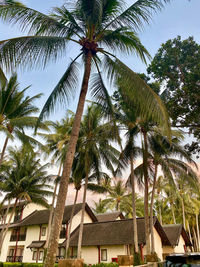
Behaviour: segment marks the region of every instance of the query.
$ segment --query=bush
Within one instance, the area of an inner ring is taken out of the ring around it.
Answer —
[[[116,263],[111,263],[113,262],[109,263],[101,263],[90,265],[84,264],[84,267],[118,267],[120,266]]]
[[[143,264],[142,259],[141,261],[141,257],[139,253],[134,253],[133,258],[134,256],[134,266],[140,265]]]
[[[0,262],[0,267],[43,267],[43,263],[24,263],[10,262],[6,262],[4,263]],[[58,267],[58,266],[57,262],[54,266],[54,267]]]
[[[3,267],[22,267],[23,263],[13,262],[5,262],[4,264],[3,262]]]

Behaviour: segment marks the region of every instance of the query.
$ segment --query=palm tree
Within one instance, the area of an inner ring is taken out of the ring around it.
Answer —
[[[1,248],[6,234],[17,206],[18,202],[24,200],[27,202],[31,202],[39,204],[49,208],[48,203],[46,197],[51,196],[51,192],[49,190],[50,187],[47,182],[49,182],[50,178],[45,171],[47,164],[42,166],[39,159],[36,159],[36,154],[27,150],[24,146],[20,150],[14,149],[9,149],[9,159],[11,164],[8,167],[8,168],[1,173],[1,182],[0,187],[2,192],[6,194],[2,202],[14,200],[14,206],[10,215],[8,222],[4,227],[1,232],[0,241],[0,248]]]
[[[117,141],[117,137],[113,130],[113,126],[108,122],[104,123],[103,120],[103,115],[98,105],[91,104],[93,105],[88,106],[81,125],[80,133],[77,146],[77,151],[75,157],[75,161],[81,166],[77,168],[82,169],[85,179],[83,198],[82,213],[80,226],[79,231],[78,247],[77,256],[79,259],[81,256],[81,249],[84,217],[86,200],[86,194],[88,186],[89,176],[90,174],[94,173],[93,178],[96,178],[97,182],[101,180],[101,167],[104,162],[106,168],[113,172],[114,172],[113,164],[117,164],[119,154],[118,150],[113,147],[111,143]]]
[[[185,159],[188,163],[194,163],[194,162],[189,155],[185,149],[184,150],[180,144],[181,140],[182,142],[183,137],[180,132],[174,131],[172,133],[173,137],[172,140],[169,140],[159,132],[159,129],[154,129],[154,132],[151,132],[148,136],[149,150],[150,156],[152,159],[152,163],[154,167],[154,171],[152,189],[151,197],[150,212],[150,221],[151,243],[151,253],[155,253],[154,237],[153,230],[153,206],[156,187],[158,168],[160,166],[162,171],[165,176],[169,178],[169,182],[172,183],[174,182],[174,177],[173,172],[179,172],[184,173],[186,165],[181,161],[172,157],[177,157]],[[195,175],[193,172],[191,173],[192,170],[190,168],[190,173],[196,181]]]
[[[108,209],[117,211],[121,211],[121,205],[123,205],[123,201],[126,196],[127,198],[128,193],[126,185],[123,181],[123,180],[116,178],[114,178],[112,182],[107,188],[108,194],[106,198],[101,202],[103,202],[107,205]]]
[[[93,211],[96,213],[94,214],[99,214],[106,213],[108,210],[108,208],[105,202],[100,198],[98,202],[94,202],[95,208],[93,208]]]
[[[76,157],[73,163],[72,170],[72,176],[70,179],[70,183],[74,184],[74,188],[76,191],[73,206],[70,218],[68,232],[66,244],[66,259],[68,256],[68,252],[70,244],[70,237],[71,233],[72,221],[74,216],[75,208],[78,196],[79,191],[81,190],[82,186],[86,186],[83,183],[86,177],[86,175],[84,169],[84,162],[80,162],[79,158],[77,157]],[[105,173],[99,172],[97,173],[92,173],[88,178],[88,180],[87,189],[95,193],[105,193],[107,190],[105,186],[101,183],[101,184],[92,183],[96,180],[100,180],[99,179],[100,176],[102,182],[102,179],[108,179],[108,175]]]
[[[56,199],[57,190],[60,182],[60,176],[63,165],[64,159],[66,154],[67,148],[69,141],[73,122],[74,116],[73,112],[69,111],[68,111],[65,117],[59,122],[57,121],[53,123],[52,121],[50,125],[52,133],[38,133],[45,141],[46,145],[41,147],[46,156],[51,156],[52,160],[51,159],[52,163],[56,162],[59,166],[57,175],[55,181],[54,191],[51,205],[50,210],[49,220],[48,223],[47,240],[45,246],[47,248],[48,248],[51,229],[53,219],[54,207]]]
[[[26,144],[40,144],[35,139],[26,135],[24,131],[25,128],[31,128],[33,129],[36,125],[38,118],[30,115],[38,112],[38,108],[32,103],[37,99],[40,98],[41,94],[36,95],[32,97],[25,97],[25,94],[28,88],[28,87],[21,91],[19,91],[19,85],[17,82],[17,76],[13,75],[8,82],[1,87],[0,96],[1,101],[0,106],[0,131],[6,134],[6,137],[1,154],[0,161],[0,166],[1,166],[5,153],[8,143],[9,139],[13,139],[14,137]],[[44,123],[40,123],[40,128],[47,130],[48,128]]]
[[[136,201],[135,197],[136,195],[135,190],[135,186],[136,180],[135,182],[134,165],[134,161],[140,153],[141,149],[135,146],[135,139],[139,132],[139,128],[137,125],[137,113],[133,106],[131,105],[130,107],[129,101],[125,101],[127,100],[127,98],[123,93],[120,87],[118,91],[119,92],[115,92],[114,96],[117,101],[119,104],[118,108],[119,110],[116,115],[118,120],[120,124],[126,132],[125,133],[126,144],[122,151],[119,161],[123,163],[121,166],[123,167],[127,167],[127,165],[130,165],[130,183],[132,191],[132,211],[133,225],[134,243],[134,247],[135,253],[139,254],[138,239],[137,223],[136,216]],[[118,170],[119,172],[119,166],[118,168],[117,172]]]
[[[73,43],[80,48],[80,53],[72,60],[60,81],[54,89],[41,112],[40,119],[49,114],[52,109],[55,105],[56,100],[63,102],[72,90],[77,88],[77,73],[78,69],[77,64],[77,60],[82,57],[84,64],[84,72],[79,100],[73,126],[61,180],[54,220],[50,241],[50,245],[44,266],[53,267],[58,243],[58,238],[65,204],[67,189],[77,142],[84,106],[93,64],[97,71],[92,80],[92,94],[105,107],[109,108],[109,96],[101,74],[100,60],[101,56],[105,59],[104,64],[112,81],[113,76],[123,78],[122,87],[126,90],[131,86],[135,101],[137,101],[146,116],[153,115],[157,121],[164,123],[168,127],[167,117],[161,101],[151,89],[133,72],[126,66],[113,54],[117,51],[124,53],[136,53],[144,62],[149,55],[147,51],[141,43],[136,34],[136,30],[140,28],[144,22],[149,22],[152,16],[152,12],[162,8],[164,3],[171,1],[169,0],[138,0],[128,8],[122,3],[115,0],[99,1],[77,0],[69,10],[67,4],[59,8],[55,8],[51,17],[29,8],[17,5],[0,5],[0,17],[5,21],[20,24],[24,30],[29,30],[30,35],[3,41],[1,42],[0,57],[0,63],[8,69],[12,69],[18,65],[25,66],[36,67],[41,66],[45,67],[49,61],[54,61],[63,56],[67,51],[68,43]],[[155,111],[156,106],[160,112]]]

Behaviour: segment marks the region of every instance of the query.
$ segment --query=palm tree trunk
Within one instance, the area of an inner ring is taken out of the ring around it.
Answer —
[[[185,230],[186,228],[186,224],[185,213],[185,209],[184,202],[182,197],[181,195],[181,200],[182,210],[183,222],[183,226]]]
[[[73,206],[70,219],[69,228],[67,237],[66,248],[65,257],[67,260],[68,251],[70,243],[70,238],[71,232],[72,222],[74,214],[76,204],[78,195],[78,191],[80,191],[76,189],[76,192]]]
[[[18,198],[16,198],[13,208],[11,213],[7,224],[4,224],[4,226],[0,234],[0,252],[1,254],[2,247],[6,234],[8,230],[13,216],[15,212],[18,200]]]
[[[86,201],[86,197],[88,182],[88,172],[87,172],[85,180],[84,191],[83,199],[82,208],[81,220],[80,224],[79,233],[78,243],[77,254],[77,258],[80,259],[81,257],[81,248],[82,244],[83,228],[84,219],[85,209]]]
[[[148,148],[147,139],[147,135],[146,131],[143,131],[144,144],[143,155],[143,163],[144,181],[145,188],[144,199],[144,212],[145,226],[145,230],[146,248],[146,253],[149,254],[150,254],[150,246],[149,229],[149,218],[148,201],[148,165]]]
[[[131,163],[130,161],[131,169],[131,177],[132,193],[132,201],[133,217],[133,227],[134,241],[134,245],[135,253],[139,253],[138,240],[137,222],[136,213],[136,208],[135,191],[135,184],[134,173],[133,158],[131,154]]]
[[[200,246],[199,248],[200,244],[200,238],[199,227],[198,214],[196,214],[196,225],[197,235],[198,247],[198,251],[200,250]]]
[[[52,224],[53,214],[54,210],[54,206],[55,202],[57,189],[58,185],[58,182],[55,183],[55,184],[53,196],[51,207],[49,217],[48,225],[47,236],[46,241],[47,239],[45,246],[45,248],[48,248],[49,240],[50,233]],[[62,162],[59,167],[58,175],[56,176],[60,176],[62,166]]]
[[[191,234],[190,225],[188,220],[188,225],[187,223],[188,228],[189,238],[192,245],[193,243],[193,242]],[[192,253],[194,251],[193,246],[191,246]]]
[[[150,211],[150,225],[151,241],[151,252],[152,254],[155,253],[155,243],[154,238],[153,223],[153,212],[154,198],[156,186],[157,172],[158,166],[159,165],[155,164],[155,172],[154,174],[153,185],[151,198]]]
[[[9,138],[7,137],[6,137],[3,148],[1,154],[0,161],[0,165],[1,167],[4,157],[5,153]]]
[[[160,194],[158,198],[160,201],[159,206],[159,210],[160,224],[162,225],[163,224],[162,219],[162,212],[161,205],[161,201]]]
[[[198,245],[196,232],[194,226],[192,227],[194,239],[195,247],[195,251],[196,253],[198,249]]]
[[[171,208],[173,220],[174,224],[176,224],[176,219],[174,211],[174,207],[173,204],[171,204]]]
[[[49,248],[47,252],[47,255],[45,260],[44,267],[54,267],[54,263],[56,259],[56,254],[58,246],[59,235],[62,223],[62,221],[65,205],[66,198],[67,194],[69,177],[70,177],[71,169],[73,162],[75,151],[80,129],[80,125],[83,112],[84,108],[84,105],[88,88],[88,86],[91,70],[92,54],[90,50],[86,55],[85,65],[85,69],[82,86],[78,104],[76,114],[75,116],[68,148],[66,155],[65,162],[63,167],[63,171],[60,183],[59,191],[57,199],[57,202],[54,214],[53,222],[49,242]]]

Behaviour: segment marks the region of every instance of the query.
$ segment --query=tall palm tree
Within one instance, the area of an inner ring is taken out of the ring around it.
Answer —
[[[80,53],[72,60],[60,81],[51,94],[42,111],[40,118],[41,119],[50,112],[55,105],[56,100],[63,102],[72,90],[77,88],[77,69],[77,60],[82,57],[84,64],[84,72],[80,95],[71,136],[62,175],[58,198],[50,241],[50,245],[44,266],[53,267],[58,243],[58,239],[65,203],[68,184],[81,122],[82,115],[92,69],[92,64],[96,67],[97,73],[92,80],[92,95],[98,99],[102,104],[108,103],[107,107],[109,108],[109,96],[101,74],[100,59],[102,56],[105,60],[104,65],[112,81],[113,76],[123,78],[122,86],[126,91],[132,84],[132,92],[135,96],[135,99],[142,108],[146,116],[153,115],[158,121],[163,122],[168,126],[165,110],[160,100],[150,88],[133,72],[118,59],[113,53],[119,51],[123,53],[136,53],[141,59],[145,61],[145,57],[150,55],[141,43],[135,32],[143,25],[143,22],[149,22],[152,15],[152,11],[156,11],[162,8],[164,3],[171,1],[169,0],[138,0],[133,4],[127,8],[124,2],[113,0],[99,1],[77,0],[70,9],[67,4],[59,8],[55,8],[52,16],[45,15],[35,10],[17,5],[0,5],[0,18],[6,21],[20,24],[24,30],[28,29],[30,35],[2,41],[0,49],[0,64],[10,69],[18,65],[34,67],[41,66],[45,67],[49,61],[54,61],[66,54],[69,43],[73,43],[80,49]],[[155,111],[156,106],[160,112]]]
[[[4,84],[1,88],[0,95],[0,131],[7,135],[2,149],[0,160],[0,166],[1,166],[9,140],[10,139],[16,138],[24,143],[29,144],[29,143],[40,144],[35,139],[26,135],[24,131],[25,128],[35,128],[38,117],[31,116],[35,113],[38,112],[38,108],[32,103],[39,98],[40,98],[41,94],[36,95],[32,97],[26,96],[25,98],[25,94],[28,88],[28,87],[21,91],[19,91],[19,85],[17,82],[17,75],[13,75],[8,82]],[[47,130],[48,128],[44,123],[40,123],[40,128]]]
[[[78,157],[76,157],[73,163],[72,170],[72,174],[70,179],[70,183],[72,183],[76,192],[75,194],[73,206],[71,213],[68,230],[68,232],[66,244],[66,259],[68,256],[68,252],[70,244],[70,237],[71,233],[72,221],[74,216],[75,208],[78,196],[78,194],[82,187],[83,186],[85,187],[84,183],[86,176],[86,174],[84,170],[84,162],[80,162]],[[104,173],[98,171],[97,173],[92,173],[88,178],[88,180],[87,189],[95,193],[105,193],[107,190],[105,186],[104,186],[101,181],[101,184],[97,183],[99,184],[94,183],[95,180],[99,180],[100,176],[102,181],[102,179],[108,179],[108,174]]]
[[[59,166],[58,169],[58,173],[56,179],[55,178],[54,191],[52,201],[50,208],[50,212],[48,224],[47,239],[45,246],[47,248],[48,248],[51,229],[53,219],[54,207],[56,199],[57,191],[60,181],[60,177],[66,152],[70,137],[74,116],[73,112],[69,111],[68,111],[65,117],[61,121],[51,122],[50,126],[51,129],[51,133],[38,133],[45,141],[46,145],[41,147],[43,152],[44,152],[46,159],[46,156],[51,156],[51,162],[54,163],[56,162]]]
[[[103,115],[98,105],[91,104],[93,105],[88,106],[82,122],[77,146],[77,151],[75,157],[75,159],[78,163],[82,169],[83,174],[85,174],[85,180],[83,196],[83,200],[81,221],[79,231],[78,247],[77,256],[79,259],[81,256],[81,249],[83,229],[84,216],[85,210],[86,198],[86,194],[88,186],[89,176],[93,173],[95,174],[94,178],[99,182],[101,178],[101,169],[103,162],[108,170],[114,172],[113,164],[117,164],[118,160],[119,152],[116,148],[113,147],[111,142],[117,141],[117,137],[113,130],[113,126],[108,122],[103,122]]]
[[[18,203],[22,200],[39,204],[49,208],[48,203],[46,197],[51,196],[51,191],[49,191],[50,187],[48,183],[50,179],[45,170],[48,164],[42,166],[39,159],[36,159],[36,154],[28,150],[23,146],[21,150],[13,149],[9,149],[9,157],[10,163],[8,167],[1,173],[1,182],[0,187],[1,191],[6,194],[3,201],[10,201],[14,200],[14,206],[10,215],[8,222],[4,227],[1,232],[0,239],[0,250],[4,239],[16,209]]]

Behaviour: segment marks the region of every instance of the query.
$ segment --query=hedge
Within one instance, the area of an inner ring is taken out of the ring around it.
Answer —
[[[43,267],[43,263],[28,263],[12,262],[0,262],[0,267]],[[54,267],[58,267],[58,266],[57,262],[54,266]]]
[[[120,266],[116,263],[100,263],[91,265],[84,264],[84,267],[118,267]]]

